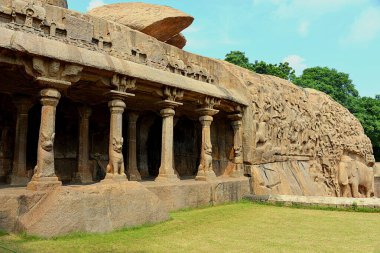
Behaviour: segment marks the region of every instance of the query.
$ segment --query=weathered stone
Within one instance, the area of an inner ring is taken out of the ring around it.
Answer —
[[[95,8],[89,11],[90,15],[102,18],[122,24],[144,33],[164,42],[169,40],[178,35],[181,31],[190,26],[194,19],[194,18],[183,12],[166,6],[162,6],[143,3],[120,3],[118,4],[111,4]]]
[[[174,36],[165,42],[176,47],[180,49],[184,48],[186,45],[187,41],[184,35],[180,33],[181,34],[178,34]]]
[[[99,232],[111,231],[115,229],[140,225],[153,222],[160,222],[168,219],[168,213],[156,195],[149,191],[139,183],[131,182],[124,183],[98,184],[90,186],[63,187],[47,193],[42,196],[40,192],[32,193],[28,192],[14,193],[11,195],[6,195],[8,199],[4,199],[7,208],[13,207],[15,211],[4,209],[3,204],[0,209],[3,213],[5,219],[1,219],[0,228],[11,232],[24,231],[29,234],[50,237],[61,235],[76,231]],[[31,199],[30,203],[23,201],[16,201],[25,198]],[[15,227],[9,226],[13,223],[18,225]],[[2,193],[1,189],[0,199],[3,200]],[[20,214],[15,210],[23,210]]]
[[[192,18],[169,8],[140,4],[111,5],[99,9],[99,15],[111,21],[61,8],[55,5],[29,0],[0,0],[0,62],[2,67],[0,73],[0,182],[8,182],[11,173],[31,177],[29,173],[37,163],[32,181],[28,185],[28,196],[40,195],[47,198],[35,202],[33,197],[26,197],[27,204],[18,209],[12,194],[24,196],[23,188],[2,192],[6,207],[0,210],[0,224],[4,219],[5,229],[15,231],[15,224],[20,223],[19,229],[37,234],[70,232],[74,230],[89,231],[106,231],[129,223],[130,216],[121,214],[116,226],[110,225],[108,217],[103,223],[98,221],[112,208],[129,208],[128,200],[140,195],[139,203],[132,213],[139,225],[137,210],[144,203],[149,206],[149,210],[160,209],[160,200],[171,210],[208,203],[220,203],[219,199],[230,201],[240,199],[243,192],[249,191],[255,194],[284,194],[295,195],[294,203],[303,203],[304,196],[373,197],[374,187],[378,191],[378,177],[374,186],[374,159],[371,142],[355,117],[328,96],[318,91],[300,88],[283,79],[254,73],[223,61],[208,58],[186,52],[168,44],[182,45],[180,32],[192,22]],[[18,116],[12,98],[21,95],[30,97],[41,92],[42,108],[37,105]],[[111,185],[128,185],[124,167],[131,180],[150,179],[134,195]],[[81,199],[94,203],[94,223],[71,218],[84,208],[87,216],[90,208],[81,206]],[[91,179],[103,184],[77,187],[60,187],[61,183],[91,183]],[[143,200],[146,186],[160,198],[158,202]],[[123,117],[124,110],[138,112],[139,117]],[[91,118],[87,110],[77,111],[77,104],[92,108]],[[18,117],[25,129],[15,128]],[[26,162],[24,167],[24,145],[26,130]],[[144,217],[143,221],[157,221],[154,217]],[[49,228],[55,219],[62,223]],[[338,205],[333,201],[326,201],[325,205]],[[145,18],[147,5],[151,14]],[[24,216],[11,210],[20,210]],[[242,175],[252,177],[245,180]],[[15,164],[12,172],[12,158]]]

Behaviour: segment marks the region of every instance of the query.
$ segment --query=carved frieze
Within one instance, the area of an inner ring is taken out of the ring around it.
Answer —
[[[0,21],[0,25],[13,30],[20,30],[24,32],[31,33],[43,37],[95,51],[106,52],[110,55],[130,61],[145,65],[204,82],[215,84],[217,83],[216,77],[210,73],[194,59],[188,59],[178,54],[178,52],[168,47],[164,47],[162,42],[118,24],[108,22],[104,20],[86,15],[73,12],[69,10],[50,5],[28,0],[9,0],[10,4],[1,2],[0,14],[4,17]]]

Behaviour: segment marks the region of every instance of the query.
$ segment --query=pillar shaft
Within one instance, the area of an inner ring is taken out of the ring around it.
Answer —
[[[201,151],[200,164],[198,168],[198,174],[197,172],[196,180],[204,180],[202,181],[214,179],[216,178],[215,172],[213,170],[212,162],[213,162],[212,154],[211,131],[211,126],[213,119],[213,117],[209,115],[204,115],[206,116],[201,116],[199,119],[201,123],[202,127],[202,138]]]
[[[161,161],[161,165],[159,171],[159,175],[156,180],[157,181],[163,180],[170,181],[178,181],[179,179],[174,170],[173,165],[173,137],[174,133],[173,126],[174,128],[173,121],[175,113],[174,108],[161,109],[160,113],[163,119],[162,128],[162,138]]]
[[[78,171],[79,181],[83,183],[87,183],[92,182],[92,173],[90,168],[89,153],[89,120],[92,112],[90,107],[86,106],[82,106],[78,108],[79,116],[79,132],[78,167]]]
[[[137,181],[141,180],[141,176],[138,169],[137,164],[137,121],[139,116],[138,114],[134,112],[130,112],[129,114],[128,129],[128,141],[129,145],[128,152],[128,169],[129,179],[133,181]]]
[[[243,152],[242,148],[243,146],[243,142],[242,121],[240,120],[234,120],[236,121],[232,121],[232,125],[234,133],[234,162],[235,164],[234,169],[231,174],[231,177],[239,177],[243,176]]]
[[[26,162],[27,135],[28,131],[28,112],[32,105],[29,99],[15,99],[15,104],[17,108],[17,115],[15,137],[15,142],[13,164],[13,169],[11,179],[11,185],[26,185],[29,180],[27,175]]]
[[[124,140],[122,136],[122,119],[124,110],[126,106],[123,100],[119,98],[112,98],[108,105],[111,113],[110,120],[109,148],[109,163],[107,167],[107,172],[106,179],[123,180],[127,180],[125,172],[123,152],[123,144]]]
[[[37,155],[37,163],[32,181],[28,185],[28,189],[35,190],[45,190],[43,189],[59,186],[62,184],[58,179],[55,174],[54,157],[54,149],[55,127],[56,108],[58,104],[59,100],[61,96],[59,91],[52,88],[48,88],[44,89],[40,92],[41,98],[41,102],[42,106],[41,113],[41,121],[39,135],[39,139]]]

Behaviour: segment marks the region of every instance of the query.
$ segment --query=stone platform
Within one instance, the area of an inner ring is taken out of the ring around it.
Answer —
[[[146,188],[157,195],[167,209],[171,211],[187,208],[192,208],[237,201],[241,200],[245,195],[250,194],[249,178],[219,178],[219,180],[206,182],[208,181],[183,180],[173,183],[168,183],[166,184],[162,183],[158,184],[153,181],[147,181],[142,183]]]
[[[374,184],[374,188],[375,196],[379,198],[380,198],[380,175],[376,176],[375,175]]]
[[[279,195],[249,195],[244,198],[256,202],[263,202],[283,204],[288,206],[293,205],[315,206],[340,207],[351,207],[356,204],[359,207],[373,208],[380,209],[380,198],[344,198],[330,197],[308,196],[301,196]]]
[[[106,232],[125,227],[130,227],[150,223],[155,223],[167,220],[169,216],[169,211],[191,207],[195,207],[241,200],[243,196],[249,194],[249,183],[248,178],[233,179],[222,178],[211,182],[200,182],[193,180],[183,180],[175,183],[137,182],[100,183],[89,185],[77,185],[63,186],[51,191],[30,191],[22,187],[0,188],[0,229],[9,232],[23,232],[44,237],[52,237],[74,232]]]

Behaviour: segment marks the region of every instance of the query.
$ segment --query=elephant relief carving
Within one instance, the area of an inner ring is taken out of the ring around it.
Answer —
[[[350,192],[351,192],[352,197],[356,198],[361,197],[361,194],[368,198],[374,196],[374,181],[373,168],[368,167],[367,165],[361,162],[353,160],[348,156],[344,156],[339,164],[338,173],[338,180],[341,190],[342,197],[348,197]]]
[[[109,163],[107,166],[107,173],[123,175],[125,170],[124,165],[124,160],[122,152],[123,144],[124,141],[123,138],[115,138],[114,136],[112,144],[112,148],[109,155]]]

